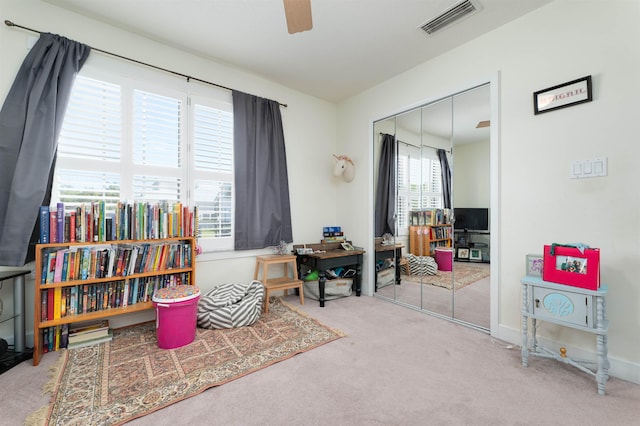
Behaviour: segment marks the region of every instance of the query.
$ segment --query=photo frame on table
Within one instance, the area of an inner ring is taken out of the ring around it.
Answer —
[[[469,249],[467,248],[458,248],[457,251],[457,258],[460,259],[469,259]]]
[[[583,103],[592,101],[592,78],[590,75],[584,77],[538,91],[533,93],[534,113],[536,115]]]
[[[347,242],[340,243],[344,250],[351,251],[355,250],[355,248],[351,244]]]
[[[526,254],[526,276],[535,277],[542,277],[543,269],[543,255],[533,254]]]
[[[482,260],[482,253],[481,249],[476,248],[472,248],[470,249],[469,250],[469,260],[473,260],[478,261]]]

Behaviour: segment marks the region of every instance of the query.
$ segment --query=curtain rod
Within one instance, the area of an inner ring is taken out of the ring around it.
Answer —
[[[204,80],[161,67],[130,58],[114,53],[89,46],[92,50],[142,65],[152,68],[175,75],[186,78],[187,82],[191,80],[210,85],[231,91],[235,90],[234,89],[215,83]],[[43,33],[40,31],[16,24],[9,20],[5,20],[4,23],[10,27],[16,27],[39,34]],[[287,108],[289,105],[278,102],[280,106]]]

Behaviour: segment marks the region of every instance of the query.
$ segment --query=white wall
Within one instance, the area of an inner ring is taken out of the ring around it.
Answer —
[[[338,224],[333,201],[342,182],[332,176],[334,161],[332,154],[336,152],[336,106],[332,104],[287,88],[237,68],[183,52],[36,0],[0,0],[3,21],[7,19],[26,27],[45,32],[56,33],[92,46],[229,87],[288,104],[288,108],[282,108],[287,155],[294,243],[319,242],[322,237],[322,227]],[[200,255],[197,265],[197,283],[203,291],[223,282],[246,282],[253,277],[256,252]],[[4,99],[27,52],[27,40],[34,37],[33,33],[0,24],[0,55],[2,62],[0,69],[0,99]],[[0,296],[11,309],[12,287],[8,282],[0,292]],[[0,336],[10,339],[13,330],[10,322],[0,324]],[[33,306],[27,307],[27,332],[33,329]],[[27,301],[33,301],[33,276],[27,280]],[[349,224],[341,223],[348,236],[352,233]],[[111,322],[118,325],[120,321],[128,322],[129,318],[122,317]],[[29,336],[26,344],[32,344]],[[101,55],[93,51],[92,55]]]
[[[458,145],[454,147],[453,166],[453,203],[454,207],[477,207],[486,208],[490,206],[490,145],[489,141],[475,143]]]
[[[640,38],[640,1],[580,1],[558,0],[492,32],[341,103],[338,109],[338,142],[345,153],[369,152],[369,158],[360,157],[360,179],[338,193],[343,203],[349,202],[355,208],[336,212],[340,223],[350,222],[357,226],[356,235],[370,238],[372,226],[371,167],[372,121],[419,104],[468,88],[497,76],[499,80],[498,116],[492,116],[492,124],[498,119],[499,150],[496,154],[499,180],[494,188],[499,194],[499,259],[492,258],[492,265],[497,262],[497,293],[499,303],[497,337],[519,344],[521,279],[526,253],[541,253],[544,244],[555,242],[583,242],[601,249],[601,281],[608,284],[609,354],[612,375],[640,382],[640,285],[636,282],[640,237],[639,195],[635,188],[640,170],[634,163],[640,156],[638,109],[640,58],[637,42]],[[535,116],[532,107],[532,92],[592,74],[594,85],[593,102]],[[544,323],[537,332],[555,345],[566,345],[571,352],[593,355],[596,346],[593,335]],[[607,177],[579,180],[569,179],[570,160],[600,157],[608,157],[609,173]]]

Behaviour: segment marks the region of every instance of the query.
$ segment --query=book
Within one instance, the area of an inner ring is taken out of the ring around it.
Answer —
[[[60,347],[62,348],[66,348],[68,344],[68,336],[69,324],[62,324],[60,327],[61,331],[60,332]]]
[[[68,343],[76,343],[83,342],[88,340],[92,340],[108,336],[111,330],[107,327],[89,331],[76,334],[68,334]]]
[[[46,281],[48,272],[49,264],[49,260],[50,252],[46,250],[45,249],[42,253],[42,267],[40,283],[45,285]]]
[[[48,291],[52,291],[50,290],[46,289],[41,291],[41,321],[47,321],[48,317],[48,306],[47,308],[48,300]]]
[[[71,234],[70,229],[70,217],[67,213],[64,217],[64,242],[69,242]]]
[[[69,335],[72,339],[75,336],[84,334],[92,332],[103,331],[103,332],[109,329],[109,323],[108,319],[97,319],[99,320],[82,321],[84,322],[74,323],[69,329]],[[105,335],[106,333],[102,334]]]
[[[55,243],[59,242],[57,238],[57,211],[55,210],[50,210],[49,215],[49,242],[51,243]]]
[[[49,227],[50,226],[49,221],[50,221],[49,216],[49,206],[40,206],[39,213],[40,238],[40,243],[45,244],[50,242]]]
[[[69,241],[71,242],[75,242],[76,240],[76,212],[77,211],[73,210],[69,213]]]
[[[62,288],[60,287],[56,287],[58,288],[53,289],[54,298],[53,303],[53,317],[52,319],[56,320],[61,318],[61,314],[62,292]]]
[[[49,352],[49,328],[46,328],[42,330],[42,334],[41,339],[43,343],[42,345],[44,353]]]
[[[54,289],[48,289],[47,294],[47,320],[53,320],[54,318]]]
[[[63,267],[65,260],[65,254],[67,251],[67,249],[61,249],[57,251],[56,256],[55,268],[54,273],[53,282],[57,283],[62,281],[62,273]]]
[[[75,349],[88,346],[107,342],[112,340],[113,336],[112,330],[108,330],[108,334],[105,336],[98,337],[91,339],[83,341],[77,342],[73,342],[73,344],[70,340],[67,346],[67,349]]]
[[[58,201],[57,206],[57,217],[56,215],[57,221],[57,242],[65,242],[65,218],[64,203]]]

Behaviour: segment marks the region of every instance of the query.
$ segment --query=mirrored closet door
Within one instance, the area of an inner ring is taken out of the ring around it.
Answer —
[[[482,230],[455,229],[455,205],[488,209],[490,197],[489,174],[489,133],[487,125],[490,115],[489,85],[484,85],[393,116],[374,123],[374,171],[376,262],[376,296],[415,309],[485,329],[489,329],[489,246],[482,246],[489,236]],[[469,251],[476,242],[482,251],[480,259],[458,258],[461,241]]]

